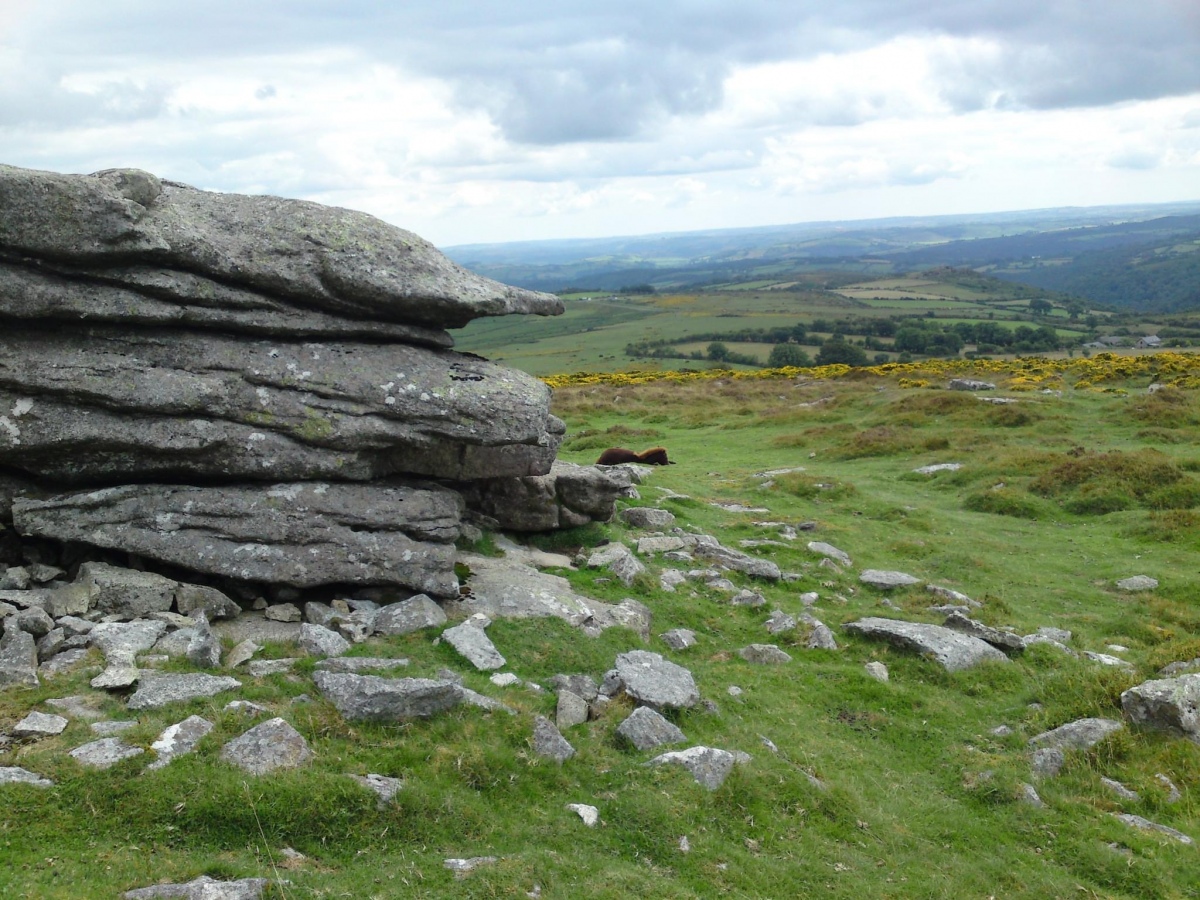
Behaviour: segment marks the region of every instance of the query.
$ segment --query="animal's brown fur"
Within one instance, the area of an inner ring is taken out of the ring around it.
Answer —
[[[601,465],[617,465],[625,463],[640,463],[652,465],[665,465],[674,464],[668,459],[666,448],[656,447],[645,450],[640,454],[624,448],[609,448],[602,453],[596,464]]]

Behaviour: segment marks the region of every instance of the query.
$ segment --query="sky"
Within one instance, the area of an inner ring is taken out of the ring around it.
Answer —
[[[445,245],[619,235],[899,216],[1200,200],[1200,0],[464,0],[18,0],[0,0],[0,163],[68,173],[133,166],[207,190],[283,195],[362,210]]]

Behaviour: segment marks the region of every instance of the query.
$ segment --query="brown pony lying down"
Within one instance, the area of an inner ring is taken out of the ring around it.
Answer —
[[[668,459],[666,448],[656,447],[644,451],[640,454],[624,448],[611,448],[604,451],[597,461],[596,465],[617,465],[625,463],[640,463],[652,465],[662,465],[675,464]]]

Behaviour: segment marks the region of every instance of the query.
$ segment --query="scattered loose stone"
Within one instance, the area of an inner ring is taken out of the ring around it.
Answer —
[[[39,607],[32,607],[19,612],[6,623],[6,627],[10,627],[14,621],[16,626],[31,635],[36,639],[44,637],[52,631],[55,626],[54,619],[43,609]]]
[[[1177,802],[1181,799],[1181,793],[1175,784],[1164,774],[1160,773],[1155,775],[1155,779],[1167,792],[1166,803],[1171,804]]]
[[[613,542],[593,552],[586,562],[587,568],[606,568],[626,586],[629,586],[638,575],[646,571],[645,566],[641,563],[627,546],[619,542]]]
[[[375,793],[379,799],[379,804],[381,808],[393,799],[403,786],[403,779],[374,774],[367,774],[366,776],[350,775],[350,777],[369,790]]]
[[[464,700],[463,687],[451,681],[410,678],[395,679],[363,675],[317,671],[313,677],[318,690],[333,704],[346,719],[353,721],[359,720],[389,722],[428,717],[451,708]]]
[[[247,672],[253,677],[264,677],[275,674],[281,674],[291,671],[298,659],[294,658],[279,658],[281,659],[251,660],[247,666]]]
[[[379,610],[374,625],[376,634],[389,635],[403,635],[425,628],[442,626],[448,619],[440,606],[425,594],[419,594],[407,600],[388,605]]]
[[[538,716],[535,720],[532,741],[533,750],[539,756],[552,759],[560,765],[575,754],[575,750],[564,738],[552,722],[543,716]]]
[[[674,524],[675,516],[667,510],[651,507],[634,507],[625,509],[620,513],[620,517],[630,526],[645,529],[661,529],[668,528]]]
[[[880,682],[885,683],[889,682],[889,673],[887,667],[884,663],[877,661],[873,661],[865,664],[864,669],[869,676]]]
[[[1032,747],[1084,750],[1093,746],[1124,727],[1119,721],[1102,718],[1084,718],[1058,727],[1030,738],[1028,744]]]
[[[82,765],[92,768],[103,769],[108,768],[124,760],[138,756],[146,752],[141,748],[129,746],[118,737],[110,737],[84,744],[68,753]]]
[[[958,463],[942,463],[928,465],[914,469],[914,473],[928,475],[943,471],[957,471],[962,468],[962,464]]]
[[[49,736],[60,734],[64,731],[69,723],[68,719],[61,716],[32,711],[13,727],[12,733],[18,737]]]
[[[760,559],[741,552],[727,548],[714,541],[713,543],[699,543],[695,548],[696,555],[708,559],[723,568],[744,573],[749,576],[771,581],[779,581],[782,577],[782,573],[777,564],[768,560]]]
[[[520,678],[512,673],[495,673],[488,679],[491,683],[499,687],[508,687],[520,684]]]
[[[1128,592],[1137,592],[1153,590],[1157,588],[1159,584],[1157,580],[1149,576],[1141,575],[1137,575],[1117,581],[1116,585],[1120,590]]]
[[[814,553],[836,561],[844,566],[849,567],[853,565],[851,558],[848,554],[834,546],[825,542],[819,541],[812,541],[807,544],[807,549]]]
[[[688,708],[699,702],[700,696],[691,672],[684,668],[668,661],[658,654],[647,651],[635,650],[619,655],[616,659],[616,675],[623,683],[627,693],[636,700],[657,709],[678,708]]]
[[[673,650],[680,651],[687,649],[696,644],[696,634],[691,630],[679,628],[668,631],[660,635],[664,642]]]
[[[444,860],[444,867],[452,871],[457,878],[464,878],[477,868],[497,863],[499,858],[492,856],[464,858],[451,858]]]
[[[1132,669],[1135,668],[1131,663],[1118,657],[1107,654],[1084,650],[1081,654],[1087,659],[1105,666]]]
[[[995,737],[1002,738],[1007,737],[1013,733],[1013,729],[1007,725],[1000,725],[990,730],[988,733]]]
[[[1055,747],[1043,747],[1034,751],[1031,756],[1031,769],[1035,777],[1040,779],[1057,777],[1065,762],[1065,755],[1062,749]]]
[[[1158,674],[1164,678],[1173,677],[1193,671],[1200,670],[1200,657],[1191,660],[1183,661],[1177,661],[1169,664],[1160,669]]]
[[[97,735],[108,737],[117,735],[137,726],[137,720],[109,720],[90,723],[90,730]]]
[[[187,646],[186,653],[187,659],[194,665],[200,668],[216,668],[220,665],[221,647],[220,642],[210,627],[206,611],[201,608],[196,611],[194,617],[195,623],[194,632]]]
[[[309,762],[314,755],[301,734],[282,718],[274,718],[258,725],[226,744],[221,753],[221,758],[254,775],[266,774],[281,768],[296,768]]]
[[[948,384],[948,388],[952,390],[969,391],[988,391],[996,389],[996,384],[980,380],[968,379],[952,379]]]
[[[556,674],[550,681],[551,687],[556,691],[569,691],[588,701],[596,700],[599,692],[599,687],[591,676],[584,674]]]
[[[701,746],[696,746],[685,750],[668,752],[652,759],[645,765],[654,766],[669,764],[679,765],[687,769],[698,784],[710,791],[715,791],[724,783],[737,760],[734,754],[724,750]]]
[[[759,592],[743,589],[731,598],[730,603],[735,606],[744,606],[755,608],[765,605],[766,601],[764,596]]]
[[[842,626],[847,630],[868,637],[880,638],[902,648],[931,656],[949,672],[959,671],[986,661],[1007,662],[1007,657],[1000,651],[983,641],[940,626],[873,617],[868,617]]]
[[[1140,796],[1118,781],[1105,777],[1101,777],[1100,782],[1121,799],[1134,802],[1140,801]]]
[[[487,671],[498,669],[506,666],[506,660],[499,652],[485,632],[483,627],[471,620],[466,621],[443,632],[441,637],[478,670]]]
[[[91,595],[90,605],[101,612],[117,614],[124,619],[135,619],[145,616],[154,611],[168,611],[173,604],[178,583],[157,574],[113,566],[99,562],[90,562],[80,566],[77,582],[83,585]]]
[[[241,686],[241,682],[231,677],[189,673],[185,674],[153,674],[142,679],[137,690],[127,701],[127,708],[134,710],[158,708],[171,703],[212,696]]]
[[[663,570],[660,574],[660,587],[665,591],[673,593],[677,587],[687,581],[687,577],[681,572],[675,569],[667,569]]]
[[[594,827],[597,823],[599,819],[598,810],[596,807],[584,804],[571,803],[573,804],[567,804],[565,808],[578,814],[580,818],[587,827]]]
[[[30,634],[17,628],[7,628],[0,640],[0,687],[19,685],[35,687],[41,684],[37,673],[38,663],[35,638]]]
[[[557,726],[560,730],[570,728],[587,722],[589,715],[589,705],[587,700],[569,690],[560,690],[557,695],[557,701],[555,721]]]
[[[977,638],[1001,650],[1017,652],[1025,650],[1025,642],[1023,637],[1014,633],[991,627],[976,621],[958,612],[951,612],[944,621],[944,626],[951,629]]]
[[[263,891],[272,882],[268,879],[252,878],[230,881],[219,881],[207,876],[201,876],[191,882],[178,884],[160,884],[128,891],[121,896],[126,900],[157,900],[157,898],[181,898],[181,900],[261,900]]]
[[[832,631],[823,623],[806,612],[802,619],[809,628],[810,632],[805,644],[806,649],[814,649],[835,650],[839,649]]]
[[[793,661],[792,657],[776,645],[766,644],[751,644],[738,651],[739,656],[748,662],[755,664],[781,664]]]
[[[774,635],[795,629],[797,623],[795,618],[780,610],[776,609],[771,614],[765,622],[765,628],[770,634]]]
[[[1126,719],[1133,724],[1200,740],[1200,673],[1182,675],[1175,678],[1148,681],[1127,690],[1121,694],[1122,709]]]
[[[193,715],[182,721],[166,728],[152,744],[150,749],[157,753],[157,758],[147,766],[147,770],[155,770],[166,766],[176,757],[193,752],[202,738],[208,734],[215,727],[213,723],[199,716]]]
[[[350,642],[335,632],[322,626],[305,623],[300,626],[300,635],[298,643],[301,649],[310,656],[337,657],[347,653],[351,647]]]
[[[7,784],[26,784],[39,787],[48,787],[53,786],[54,782],[19,767],[0,767],[0,786]]]
[[[816,604],[819,600],[819,594],[816,592],[804,592],[799,595],[799,599],[804,606],[810,607]]]
[[[203,610],[209,620],[237,618],[242,612],[240,605],[217,589],[208,586],[180,583],[176,588],[174,596],[176,610],[187,617],[194,613]]]
[[[273,621],[287,623],[298,623],[302,621],[303,616],[301,610],[293,604],[289,603],[282,603],[269,606],[264,610],[264,615],[266,619]]]
[[[245,716],[250,716],[264,714],[268,712],[267,708],[251,701],[243,700],[234,700],[226,704],[223,710],[227,712],[239,713]]]
[[[253,640],[247,639],[237,644],[228,654],[225,661],[225,667],[233,669],[251,660],[256,653],[263,648]]]
[[[1044,807],[1044,803],[1038,794],[1033,785],[1023,782],[1020,786],[1020,797],[1021,801],[1038,808]]]
[[[1152,822],[1140,816],[1129,814],[1115,814],[1116,818],[1126,824],[1141,830],[1158,832],[1172,838],[1185,845],[1191,845],[1195,842],[1191,837],[1167,826]]]
[[[860,582],[882,590],[886,590],[898,587],[908,586],[920,583],[920,579],[902,572],[894,571],[868,569],[863,571],[859,578]]]
[[[727,693],[730,697],[737,698],[742,696],[745,692],[738,685],[730,685],[727,689]]]
[[[649,707],[638,707],[616,728],[616,734],[641,752],[658,746],[686,742],[686,736],[679,728]]]
[[[925,590],[953,603],[963,605],[972,608],[978,608],[983,605],[966,595],[960,592],[944,587],[927,583]]]

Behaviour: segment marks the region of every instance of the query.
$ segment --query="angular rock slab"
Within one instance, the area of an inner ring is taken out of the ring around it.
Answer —
[[[221,752],[221,758],[254,775],[268,774],[279,769],[300,767],[309,762],[314,755],[302,735],[283,719],[278,717],[257,725],[225,745]]]
[[[549,471],[566,426],[549,412],[549,388],[533,377],[475,357],[400,344],[351,343],[310,344],[173,330],[144,334],[122,328],[29,326],[7,327],[0,335],[0,410],[20,410],[0,432],[0,464],[68,484],[116,483],[157,478],[168,481],[185,471],[207,481],[377,480],[398,475],[427,475],[461,480],[537,475]]]
[[[429,627],[438,627],[447,621],[446,614],[438,604],[424,594],[419,594],[406,600],[385,606],[379,610],[374,623],[375,633],[385,635],[403,635]]]
[[[107,170],[89,175],[69,175],[0,165],[0,204],[7,212],[0,226],[0,245],[37,257],[73,260],[110,270],[109,279],[120,281],[122,268],[129,263],[143,263],[201,274],[221,283],[244,286],[282,298],[303,311],[318,309],[349,318],[412,323],[437,327],[460,327],[475,317],[526,313],[553,315],[564,311],[558,297],[503,285],[462,269],[417,235],[360,212],[298,200],[202,191],[134,169]]]
[[[1200,743],[1200,674],[1192,673],[1169,679],[1150,680],[1127,690],[1121,694],[1122,709],[1126,719],[1134,724],[1188,737]]]
[[[13,734],[17,736],[50,736],[60,734],[64,731],[69,723],[67,719],[61,716],[32,711],[13,727]]]
[[[219,693],[240,687],[242,683],[233,677],[190,673],[186,674],[156,674],[142,678],[139,688],[128,699],[127,708],[131,710],[154,709],[173,703],[214,696]]]
[[[897,587],[908,586],[920,583],[920,579],[902,572],[895,571],[867,569],[862,572],[859,579],[862,583],[885,590]]]
[[[715,791],[723,784],[737,761],[735,754],[720,749],[698,746],[684,750],[668,752],[652,759],[645,765],[652,766],[668,764],[678,765],[687,769],[697,783],[710,791]]]
[[[465,494],[470,508],[494,519],[507,531],[536,532],[581,526],[593,521],[607,522],[613,517],[617,500],[626,494],[632,483],[628,472],[593,466],[582,466],[555,459],[548,474],[485,480],[473,484]]]
[[[539,715],[535,720],[532,738],[532,747],[535,753],[539,756],[551,759],[560,765],[577,753],[573,746],[563,738],[557,727],[548,719]]]
[[[201,740],[215,727],[213,723],[199,716],[192,716],[165,729],[151,745],[151,749],[156,752],[157,758],[147,766],[147,770],[154,770],[164,767],[177,757],[193,752]]]
[[[1076,720],[1030,738],[1028,742],[1029,746],[1037,748],[1065,750],[1070,749],[1080,750],[1087,749],[1102,741],[1110,735],[1125,728],[1122,723],[1114,720],[1093,717]]]
[[[0,767],[0,786],[8,784],[25,784],[40,787],[48,787],[53,786],[54,782],[20,767]]]
[[[686,736],[679,728],[649,707],[637,707],[617,728],[615,733],[639,751],[649,750],[659,746],[686,742]]]
[[[700,694],[690,671],[665,659],[659,654],[648,651],[634,650],[617,656],[615,668],[618,676],[624,684],[626,692],[637,701],[657,709],[688,708],[700,702]]]
[[[462,702],[464,694],[462,686],[450,681],[413,678],[394,679],[345,673],[316,671],[313,676],[315,684],[324,697],[330,701],[347,720],[389,722],[428,717],[449,709]]]
[[[954,672],[966,669],[985,661],[1009,661],[1004,653],[977,638],[940,626],[874,617],[868,617],[842,626],[848,631],[867,637],[881,639],[903,649],[930,656],[948,671]]]
[[[334,583],[402,585],[436,595],[455,595],[458,587],[453,568],[462,499],[444,488],[389,484],[366,485],[310,482],[261,486],[204,487],[139,484],[62,496],[47,501],[19,500],[14,503],[14,518],[21,533],[115,549],[194,570],[236,579],[308,587]]]
[[[517,561],[460,553],[457,560],[469,568],[471,574],[467,582],[472,594],[451,605],[457,611],[470,614],[482,613],[490,618],[521,618],[550,616],[562,619],[591,633],[615,626],[630,627],[646,639],[649,633],[650,615],[645,606],[629,599],[615,606],[591,599],[575,592],[568,581],[560,576],[539,572],[536,568]]]
[[[175,884],[161,884],[127,891],[121,896],[126,900],[158,900],[158,898],[180,898],[180,900],[261,900],[265,888],[272,883],[270,879],[252,878],[230,881],[219,881],[208,876],[201,876],[191,882]]]
[[[350,774],[350,777],[364,787],[376,794],[379,799],[379,806],[383,808],[402,788],[404,783],[402,779],[370,773],[364,776]]]
[[[76,759],[80,764],[91,768],[106,769],[122,761],[136,757],[144,753],[143,749],[125,744],[119,737],[109,737],[85,744],[70,751],[69,755]]]
[[[35,687],[41,684],[37,673],[38,661],[35,638],[26,632],[15,628],[7,628],[0,640],[0,688],[12,685],[21,685]]]
[[[496,648],[482,627],[469,620],[442,632],[442,638],[479,671],[492,671],[502,668],[506,665],[506,661]]]

